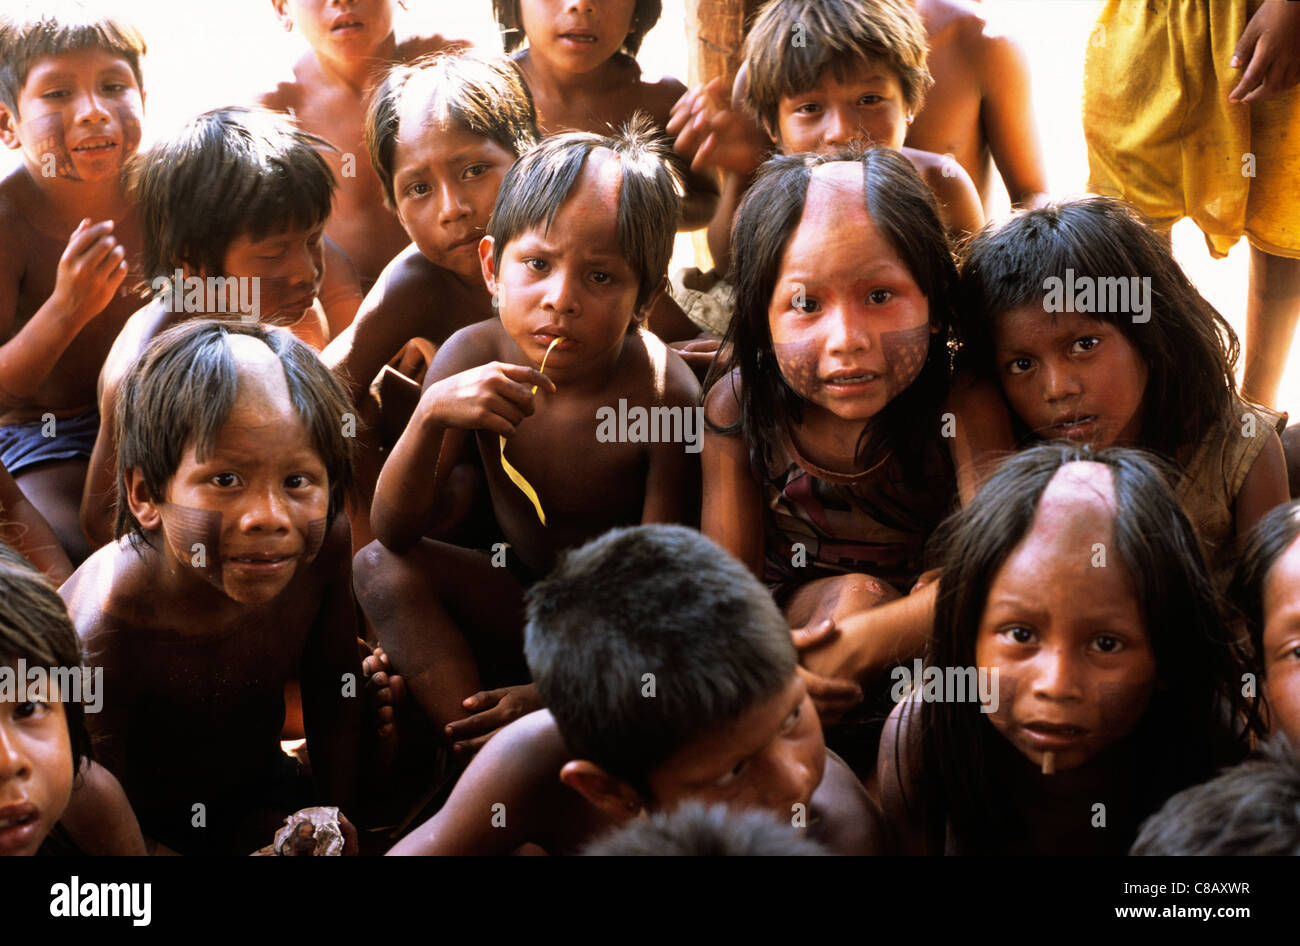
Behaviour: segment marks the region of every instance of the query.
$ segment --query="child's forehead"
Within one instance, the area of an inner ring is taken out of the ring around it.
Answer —
[[[900,76],[896,69],[884,58],[860,56],[850,54],[833,57],[819,70],[813,84],[807,88],[789,90],[785,93],[786,97],[803,94],[816,90],[823,90],[844,86],[857,86],[872,83],[900,82]]]
[[[1092,461],[1075,461],[1064,465],[1057,470],[1042,493],[1031,532],[1038,541],[1070,544],[1101,533],[1112,534],[1118,507],[1113,475],[1110,466]]]
[[[89,71],[100,72],[110,70],[120,70],[133,79],[134,74],[130,62],[114,51],[96,47],[88,46],[61,52],[39,55],[28,62],[27,82],[64,75],[80,74]]]
[[[548,232],[553,239],[557,225],[577,226],[587,229],[600,229],[615,233],[619,216],[622,186],[622,163],[616,154],[604,148],[595,148],[588,155],[568,192],[558,207],[549,227],[545,218],[519,234],[545,237]],[[591,250],[611,253],[622,257],[622,252],[617,245],[597,246]]]

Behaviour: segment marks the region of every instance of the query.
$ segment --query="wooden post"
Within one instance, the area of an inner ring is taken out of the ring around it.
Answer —
[[[761,5],[762,0],[686,0],[687,35],[689,46],[689,82],[691,86],[723,74],[729,87],[742,60],[744,29]]]

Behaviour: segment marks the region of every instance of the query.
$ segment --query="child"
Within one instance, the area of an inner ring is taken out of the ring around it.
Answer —
[[[1014,207],[1034,208],[1047,201],[1047,177],[1035,127],[1029,68],[1023,48],[1003,30],[997,29],[981,6],[968,0],[914,0],[928,38],[928,64],[933,80],[923,108],[917,112],[905,139],[910,148],[953,157],[971,177],[987,213],[990,197],[990,157],[996,165]]]
[[[184,320],[212,316],[284,326],[318,349],[324,346],[328,330],[320,301],[327,272],[324,232],[335,185],[327,164],[314,147],[324,142],[263,109],[224,108],[205,112],[154,144],[137,159],[130,176],[144,231],[143,269],[154,290],[154,298],[127,323],[105,360],[100,383],[100,429],[82,502],[82,519],[86,535],[96,548],[112,540],[115,496],[114,407],[121,380],[156,335]]]
[[[761,810],[736,811],[722,804],[704,805],[697,802],[684,802],[670,813],[657,812],[648,819],[638,819],[618,828],[588,845],[582,853],[592,856],[822,856],[831,853],[828,848],[791,830],[790,825]]]
[[[1275,738],[1261,748],[1255,756],[1204,784],[1181,791],[1144,824],[1129,854],[1137,856],[1300,856],[1300,759],[1292,752],[1285,739]]]
[[[1022,213],[977,235],[967,247],[961,274],[966,321],[963,358],[969,372],[999,385],[1011,410],[1016,440],[1065,439],[1098,447],[1127,444],[1155,450],[1175,460],[1183,473],[1176,492],[1204,544],[1207,560],[1221,589],[1228,582],[1232,537],[1246,534],[1265,512],[1288,499],[1287,474],[1279,437],[1286,417],[1243,401],[1237,394],[1233,370],[1238,347],[1232,328],[1194,288],[1160,239],[1120,202],[1107,198],[1089,198]],[[1010,450],[1013,441],[995,445]]]
[[[603,134],[628,122],[639,110],[648,113],[659,130],[666,126],[672,106],[686,91],[684,84],[666,76],[655,82],[645,82],[635,57],[646,34],[657,24],[662,11],[662,0],[602,0],[596,3],[575,4],[566,0],[493,0],[493,9],[507,53],[511,53],[537,107],[537,124],[543,136],[575,130]],[[687,173],[680,229],[697,229],[709,221],[717,202],[717,188],[709,178]]]
[[[1260,695],[1267,714],[1270,731],[1285,735],[1293,746],[1300,745],[1300,638],[1294,618],[1300,586],[1300,503],[1289,502],[1274,509],[1262,518],[1246,538],[1228,596],[1242,617],[1251,643]]]
[[[74,563],[89,554],[77,513],[99,419],[96,413],[94,380],[114,339],[140,298],[119,292],[138,251],[138,230],[121,171],[140,142],[143,97],[139,66],[146,43],[131,24],[89,11],[77,2],[33,4],[0,17],[0,139],[10,149],[21,149],[22,163],[0,182],[0,424],[0,460],[51,527]]]
[[[690,438],[698,451],[697,384],[688,367],[636,321],[668,265],[678,200],[674,176],[645,124],[614,139],[578,133],[549,138],[518,161],[505,176],[478,258],[501,316],[460,330],[440,349],[426,376],[420,403],[380,474],[371,517],[377,541],[357,555],[357,595],[391,662],[426,715],[440,728],[463,717],[469,702],[479,715],[448,730],[451,737],[481,745],[481,734],[536,706],[529,687],[467,699],[480,690],[480,666],[507,683],[523,682],[519,654],[523,585],[548,571],[559,552],[619,524],[688,521],[699,487]],[[488,556],[422,538],[445,501],[447,475],[472,434],[477,441],[496,518],[504,538]],[[649,432],[619,434],[608,421],[609,411],[682,417],[682,427],[650,442]],[[505,470],[507,461],[537,496],[535,502]]]
[[[554,854],[571,853],[605,830],[690,801],[766,810],[794,836],[819,840],[840,854],[880,853],[885,845],[878,811],[842,761],[825,749],[816,715],[796,670],[795,652],[781,615],[746,568],[696,531],[671,525],[617,529],[567,555],[555,572],[528,592],[527,659],[547,709],[514,722],[500,732],[470,764],[440,812],[393,848],[392,854],[505,854],[532,842]]]
[[[73,573],[72,565],[49,524],[20,490],[12,476],[0,464],[0,543],[5,544],[23,556],[57,587]]]
[[[346,804],[357,758],[359,667],[346,517],[338,515],[351,475],[350,447],[339,418],[350,409],[343,391],[310,349],[285,331],[241,323],[189,321],[160,335],[122,381],[117,405],[118,541],[98,550],[61,589],[91,662],[104,668],[104,684],[112,698],[90,724],[108,768],[121,778],[147,836],[181,853],[254,851],[290,812],[313,803]],[[310,792],[279,745],[286,680],[299,678],[315,792]]]
[[[878,756],[882,806],[907,853],[1125,853],[1142,821],[1176,791],[1203,780],[1244,755],[1243,723],[1251,717],[1241,695],[1240,658],[1230,647],[1194,534],[1157,469],[1139,453],[1047,443],[1012,457],[945,529],[939,547],[942,566],[933,639],[925,660],[927,684],[913,677],[914,695],[894,707]],[[945,679],[984,677],[977,687],[933,690],[931,669]]]
[[[329,344],[322,357],[343,382],[366,422],[358,431],[358,506],[351,511],[354,545],[370,542],[370,500],[380,464],[378,434],[380,410],[369,390],[374,377],[414,338],[424,339],[430,349],[440,345],[457,329],[496,315],[476,254],[505,172],[536,140],[531,103],[516,71],[507,64],[468,55],[441,54],[393,68],[372,98],[366,124],[366,145],[385,197],[413,242],[386,266],[351,326]],[[405,424],[393,403],[382,404],[385,423]]]
[[[341,246],[356,267],[364,289],[368,290],[385,266],[410,241],[384,204],[380,181],[364,159],[363,135],[368,94],[390,64],[407,62],[458,44],[441,36],[409,35],[398,39],[393,24],[394,0],[361,0],[344,8],[311,0],[271,0],[285,31],[298,27],[310,47],[293,66],[292,76],[259,97],[258,104],[291,114],[301,129],[332,142],[337,149],[324,152],[339,183],[338,205],[328,227],[328,235]],[[331,323],[336,332],[347,326]]]
[[[955,241],[979,229],[984,220],[977,191],[962,166],[945,156],[903,146],[908,129],[932,80],[926,64],[926,36],[917,13],[906,0],[772,0],[760,11],[745,41],[746,62],[736,80],[737,96],[758,122],[763,135],[756,134],[752,118],[737,116],[717,83],[680,100],[668,130],[678,135],[677,150],[693,161],[692,167],[714,166],[724,171],[723,195],[709,229],[709,244],[716,268],[725,272],[731,261],[730,230],[737,207],[772,141],[783,153],[833,153],[850,146],[870,145],[901,150],[935,195],[944,224]]]
[[[0,855],[61,854],[134,855],[146,852],[138,825],[117,779],[94,762],[84,712],[98,709],[93,703],[105,697],[101,689],[92,696],[84,690],[80,647],[65,606],[52,585],[11,549],[0,543],[0,674],[0,726]],[[45,677],[38,682],[31,671],[42,671]],[[23,693],[17,691],[19,678],[23,681]],[[93,704],[83,709],[83,698]]]
[[[1084,75],[1083,124],[1088,153],[1090,192],[1123,198],[1141,210],[1165,235],[1183,216],[1192,219],[1204,234],[1211,256],[1223,258],[1244,234],[1250,246],[1245,368],[1242,389],[1248,400],[1273,407],[1300,312],[1300,237],[1294,224],[1299,210],[1293,184],[1300,172],[1300,23],[1300,3],[1278,0],[1223,3],[1215,0],[1159,0],[1139,5],[1107,0],[1087,48]]]
[[[957,275],[933,198],[908,161],[894,151],[874,149],[852,159],[799,155],[774,158],[763,168],[739,209],[733,240],[737,310],[725,343],[734,350],[705,399],[703,530],[768,582],[794,628],[811,628],[825,620],[842,620],[907,593],[920,574],[924,541],[953,505],[954,491],[941,414],[948,383],[947,345]],[[879,634],[867,664],[878,670],[919,650],[925,642],[923,630],[909,640]],[[828,719],[858,697],[852,683],[838,692],[815,692]]]

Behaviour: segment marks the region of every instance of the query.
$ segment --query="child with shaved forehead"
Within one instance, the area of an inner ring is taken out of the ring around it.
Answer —
[[[104,667],[104,709],[89,722],[105,765],[122,781],[146,836],[182,853],[249,853],[268,838],[286,814],[312,804],[348,805],[358,732],[356,618],[351,589],[350,535],[341,504],[352,477],[351,454],[340,417],[351,408],[339,385],[311,350],[284,330],[207,320],[184,323],[159,335],[123,381],[117,406],[118,490],[117,541],[98,549],[61,589],[91,665]],[[285,682],[293,676],[300,681],[314,787],[279,747]]]

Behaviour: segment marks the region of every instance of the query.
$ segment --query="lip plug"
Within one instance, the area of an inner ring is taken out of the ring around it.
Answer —
[[[1044,752],[1042,760],[1042,775],[1054,775],[1055,771],[1055,753],[1051,751]]]

